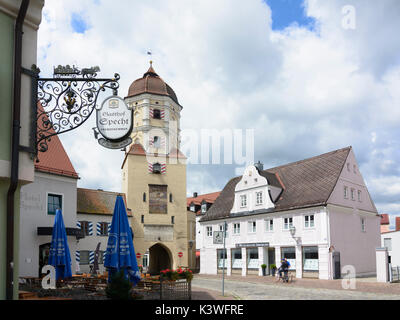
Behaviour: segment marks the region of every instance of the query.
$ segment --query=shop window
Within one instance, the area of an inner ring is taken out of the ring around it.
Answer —
[[[232,257],[232,269],[241,269],[242,267],[242,251],[239,247],[238,249],[232,249],[231,255]]]
[[[218,249],[217,252],[217,261],[218,269],[222,269],[225,265],[225,268],[227,268],[227,253],[226,249]]]
[[[47,213],[50,215],[55,215],[57,209],[62,209],[62,196],[60,195],[52,194],[48,194],[47,205],[48,203],[47,209]]]
[[[247,268],[250,269],[258,269],[259,267],[258,252],[258,248],[248,248],[247,251]]]
[[[314,272],[319,270],[319,264],[318,247],[314,246],[316,247],[304,247],[302,248],[303,254],[303,271],[307,272]]]
[[[285,248],[281,248],[281,256],[282,258],[286,258],[290,264],[289,270],[295,270],[296,268],[296,254],[295,247],[283,247]],[[279,268],[278,264],[277,267]]]

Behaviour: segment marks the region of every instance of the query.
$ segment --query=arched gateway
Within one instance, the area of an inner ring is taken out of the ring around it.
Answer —
[[[149,248],[149,273],[152,274],[159,274],[161,270],[168,269],[166,268],[171,269],[172,264],[171,261],[171,254],[168,248],[167,248],[163,245],[159,243],[156,244]]]

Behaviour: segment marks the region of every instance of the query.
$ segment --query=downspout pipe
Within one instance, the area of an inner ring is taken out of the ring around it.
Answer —
[[[29,0],[22,0],[15,25],[14,36],[14,70],[13,93],[13,112],[12,129],[11,164],[10,184],[7,196],[7,228],[6,271],[6,300],[13,300],[14,286],[13,280],[14,274],[14,227],[15,222],[14,218],[15,206],[15,193],[17,189],[19,179],[18,175],[19,167],[20,124],[21,106],[21,84],[22,62],[22,48],[23,26],[29,4]]]

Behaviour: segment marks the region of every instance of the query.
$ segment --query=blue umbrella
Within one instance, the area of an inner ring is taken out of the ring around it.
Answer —
[[[49,265],[55,266],[56,272],[56,280],[58,280],[72,277],[71,266],[71,261],[67,238],[65,226],[63,220],[62,214],[60,209],[57,209],[53,228],[52,237],[49,256],[48,261]]]
[[[128,221],[125,205],[122,196],[118,195],[116,201],[109,235],[107,247],[104,264],[108,271],[108,282],[110,282],[112,275],[123,269],[126,280],[127,279],[135,285],[141,280],[132,239],[132,233]]]

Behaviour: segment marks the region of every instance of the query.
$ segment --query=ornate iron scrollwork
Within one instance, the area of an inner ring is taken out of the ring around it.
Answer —
[[[67,67],[58,66],[54,71],[54,78],[37,78],[37,116],[36,121],[37,125],[36,136],[36,152],[44,152],[48,150],[48,144],[52,136],[67,132],[75,129],[85,123],[94,111],[100,91],[105,91],[107,88],[113,90],[115,95],[118,89],[120,76],[116,73],[112,79],[96,79],[97,73],[101,69],[97,67],[88,68],[80,70],[75,67],[65,66]]]

